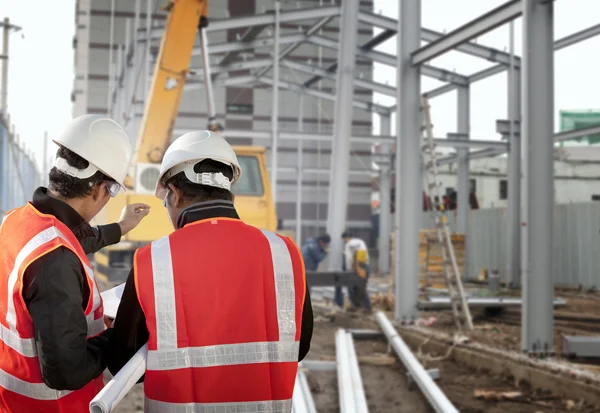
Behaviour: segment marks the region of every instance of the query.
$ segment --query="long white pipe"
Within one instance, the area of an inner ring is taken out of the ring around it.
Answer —
[[[398,334],[389,320],[383,312],[377,312],[376,319],[381,328],[400,359],[411,375],[434,410],[438,413],[459,413],[456,408],[436,384],[430,376]]]
[[[344,329],[339,329],[336,333],[336,354],[338,381],[339,401],[341,413],[359,413],[356,407],[353,389],[353,383],[351,377],[352,372],[351,371],[348,350],[347,334]]]

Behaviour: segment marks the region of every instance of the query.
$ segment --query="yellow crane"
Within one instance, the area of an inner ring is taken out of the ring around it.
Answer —
[[[208,0],[170,0],[164,9],[169,12],[155,68],[134,155],[134,168],[159,164],[170,142],[189,67],[196,36],[199,32],[202,52],[205,81],[209,111],[208,129],[219,132],[224,130],[217,121],[211,82],[205,28],[208,23]],[[134,190],[129,190],[112,199],[98,217],[98,223],[116,222],[123,206],[130,203],[142,202],[152,206],[151,214],[134,230],[129,233],[120,244],[107,248],[95,254],[96,270],[99,276],[105,280],[118,282],[124,279],[131,266],[135,249],[174,231],[161,202],[152,195],[136,192],[136,180],[129,176],[125,184]],[[266,164],[264,147],[246,146],[233,146],[244,172],[241,179],[234,187],[236,209],[244,221],[260,228],[272,231],[276,230],[277,220]]]

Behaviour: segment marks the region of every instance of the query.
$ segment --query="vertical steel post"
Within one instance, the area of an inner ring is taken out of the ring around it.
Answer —
[[[508,73],[508,108],[509,130],[508,174],[508,206],[507,211],[508,219],[506,270],[505,279],[510,286],[515,287],[520,284],[521,244],[521,133],[515,130],[515,122],[521,121],[521,70],[514,67],[514,22],[511,22],[509,39],[510,55],[510,64]]]
[[[9,43],[10,21],[8,17],[5,17],[3,21],[3,39],[2,54],[3,58],[2,67],[1,92],[2,94],[0,106],[0,112],[6,114],[7,112],[8,83],[8,75],[9,53]]]
[[[469,185],[469,148],[461,148],[457,150],[458,169],[457,202],[457,223],[456,232],[464,234],[465,238],[465,246],[468,245],[469,233],[469,194],[470,190]],[[457,107],[458,111],[457,128],[457,132],[461,135],[461,139],[468,140],[470,132],[470,88],[467,86],[457,88]],[[469,273],[468,247],[465,249],[462,279],[466,279]]]
[[[111,114],[111,106],[113,99],[114,71],[114,61],[113,57],[114,51],[114,34],[115,12],[115,0],[111,0],[110,22],[109,37],[109,51],[108,74],[108,85],[107,108],[107,112],[110,117]]]
[[[280,0],[275,0],[275,26],[274,30],[273,73],[272,98],[272,109],[271,132],[272,139],[271,152],[271,188],[273,196],[273,201],[276,207],[277,203],[277,190],[278,168],[278,134],[279,100],[279,50],[280,24],[279,20],[280,12]]]
[[[48,133],[46,130],[44,133],[43,157],[42,163],[43,167],[43,170],[41,176],[41,185],[46,186],[49,184],[48,179],[49,172],[48,155]]]
[[[298,139],[297,156],[297,171],[296,194],[296,243],[298,246],[302,246],[302,215],[303,171],[302,173],[303,165],[303,139]],[[304,104],[304,93],[299,93],[298,132],[303,132]]]
[[[340,47],[338,55],[338,70],[336,86],[336,94],[334,118],[334,132],[333,136],[329,188],[328,217],[327,222],[329,234],[332,238],[330,260],[330,270],[341,270],[342,246],[342,235],[346,221],[347,214],[350,152],[350,140],[353,116],[353,85],[355,66],[359,1],[343,1],[342,6],[342,13],[340,17],[340,35],[339,39]]]
[[[200,44],[202,55],[203,75],[205,87],[208,113],[208,126],[213,125],[216,121],[216,112],[210,67],[210,61],[208,41],[205,27],[200,30]]]
[[[144,83],[143,89],[144,93],[144,108],[147,102],[150,87],[151,59],[151,42],[152,20],[152,6],[153,0],[146,0],[146,32],[145,47],[145,51],[144,58],[145,56],[144,66],[145,66],[143,79]]]
[[[553,239],[552,235],[554,198],[553,184],[554,180],[553,164],[554,90],[553,21],[553,1],[541,0],[523,0],[523,31],[524,35],[523,56],[524,82],[523,89],[523,102],[524,106],[522,148],[525,161],[523,168],[524,176],[522,190],[523,219],[522,256],[523,308],[522,315],[522,348],[525,352],[547,354],[553,351],[553,301],[552,256]]]
[[[127,49],[125,45],[121,45],[120,63],[118,72],[117,73],[117,88],[118,110],[115,116],[116,120],[120,123],[122,122],[123,114],[125,110],[126,98],[126,91],[127,87],[126,83],[127,67]]]
[[[131,69],[129,71],[130,65],[131,32],[132,26],[132,18],[127,18],[125,22],[125,42],[123,60],[123,69],[122,71],[123,75],[122,106],[120,116],[123,127],[127,121],[128,103],[130,100],[130,89],[134,79]]]
[[[399,1],[399,10],[397,50],[397,97],[396,184],[395,272],[396,302],[395,319],[407,322],[413,322],[418,315],[417,306],[418,299],[419,261],[418,253],[419,233],[422,216],[422,190],[420,140],[422,122],[420,88],[420,69],[411,64],[411,53],[420,48],[421,0]]]
[[[380,197],[379,239],[379,262],[378,264],[380,273],[388,274],[390,270],[390,238],[392,225],[391,220],[391,200],[389,199],[391,192],[391,168],[390,145],[386,143],[381,145],[382,158],[386,156],[386,161],[380,163],[380,183],[379,187]],[[391,136],[391,116],[380,115],[380,134],[384,136]]]

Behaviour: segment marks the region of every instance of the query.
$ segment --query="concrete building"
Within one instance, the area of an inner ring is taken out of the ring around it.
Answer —
[[[74,116],[86,113],[106,113],[110,100],[109,93],[116,81],[117,69],[109,70],[124,61],[120,48],[134,31],[136,5],[140,11],[140,36],[145,34],[147,11],[149,1],[153,27],[163,26],[166,14],[158,8],[165,2],[154,0],[78,0],[75,15],[77,29],[73,44],[75,51],[75,78],[72,99]],[[303,143],[302,166],[298,165],[298,141],[280,139],[278,152],[277,211],[284,228],[295,229],[298,169],[302,170],[302,205],[303,239],[326,228],[331,158],[331,142],[307,141]],[[268,85],[242,85],[234,87],[222,87],[215,81],[215,103],[218,117],[227,130],[270,131],[272,90]],[[371,208],[370,143],[351,143],[349,203],[347,217],[349,227],[357,229],[359,234],[367,237],[371,224]],[[301,126],[304,132],[332,133],[334,106],[332,101],[305,96],[302,111],[299,106],[300,98],[296,92],[279,89],[279,131],[298,131],[298,114],[303,112],[304,119]],[[134,99],[127,99],[122,93],[111,116],[126,125],[133,142],[137,137],[143,111],[148,79],[142,64],[135,86]],[[184,92],[174,130],[203,129],[207,123],[207,108],[204,88],[198,88]],[[272,11],[274,4],[273,0],[228,0],[211,2],[209,6],[209,19],[222,19]],[[285,59],[289,62],[300,64],[317,63],[324,68],[337,62],[337,51],[304,43]],[[273,46],[228,53],[228,59],[239,62],[272,58]],[[372,113],[354,108],[353,119],[353,133],[360,135],[372,135]],[[208,41],[211,46],[221,45],[248,36],[244,30],[209,32]],[[271,162],[270,147],[272,139],[239,137],[234,133],[227,133],[228,140],[234,145],[258,145],[267,147],[267,161]],[[301,85],[313,76],[281,64],[280,81]],[[301,30],[307,30],[319,20],[305,20],[302,25],[281,23],[281,36],[296,34]],[[325,1],[280,2],[282,12],[291,9],[317,7]],[[372,76],[372,62],[358,58],[356,67],[357,75],[369,81]],[[334,18],[322,29],[320,35],[335,40],[339,35],[339,18]],[[358,27],[359,42],[364,43],[374,37],[372,28],[361,23]],[[372,102],[372,91],[356,87],[354,96],[356,100]],[[324,92],[335,93],[335,80],[325,79],[319,82],[319,86]],[[257,39],[271,35],[274,27],[262,26],[252,34]],[[211,54],[211,66],[216,68],[226,54]],[[202,68],[200,52],[193,55],[191,68]],[[151,42],[152,69],[159,44],[158,39]],[[360,8],[371,11],[373,7],[373,1],[360,1]],[[230,72],[230,76],[250,74],[251,70]],[[200,83],[198,79],[190,76],[187,83]],[[137,49],[143,50],[145,43],[138,43]],[[272,69],[265,75],[272,78]],[[129,23],[130,34],[125,33]]]

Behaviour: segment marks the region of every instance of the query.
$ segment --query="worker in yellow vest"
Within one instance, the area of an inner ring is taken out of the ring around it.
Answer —
[[[368,279],[370,275],[369,256],[366,243],[360,238],[353,237],[349,231],[345,231],[342,235],[345,244],[344,253],[344,262],[346,271],[352,271],[356,276],[356,283],[353,287],[349,288],[349,298],[354,310],[362,307],[369,313],[372,309],[370,298],[367,291]]]

